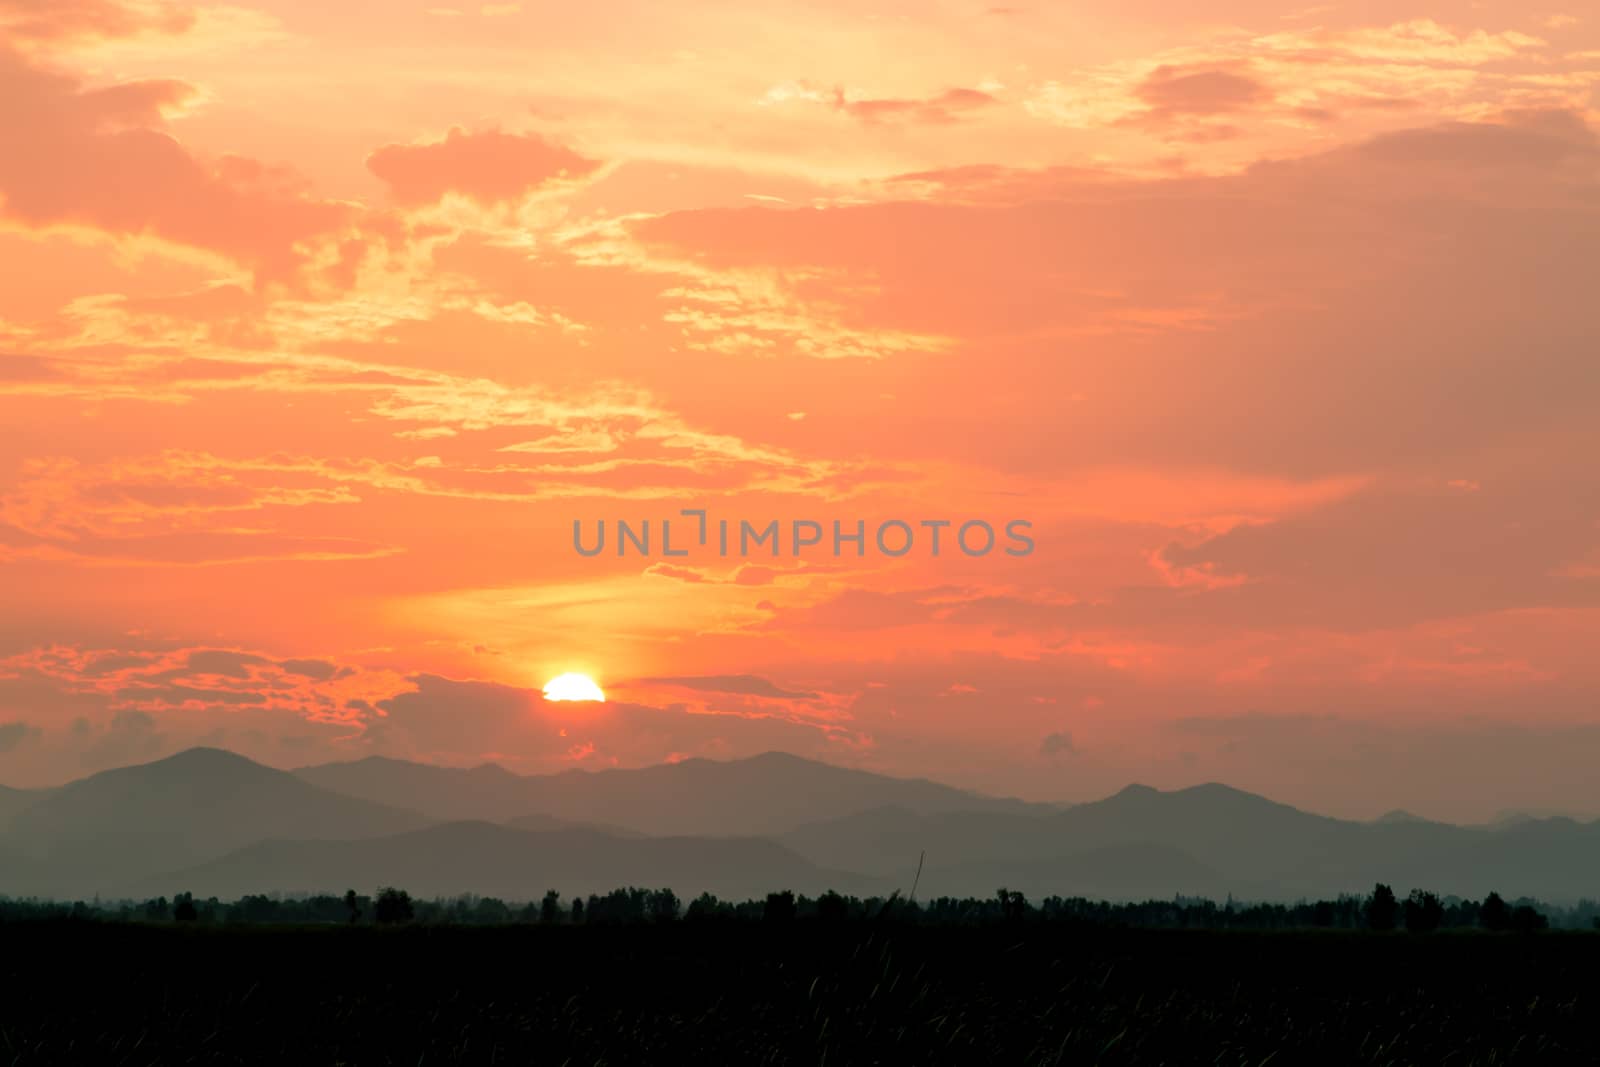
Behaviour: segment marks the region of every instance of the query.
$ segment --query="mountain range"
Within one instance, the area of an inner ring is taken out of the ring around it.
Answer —
[[[1482,827],[1456,826],[1398,813],[1368,823],[1320,816],[1215,783],[1167,792],[1136,785],[1096,802],[1065,806],[990,797],[924,780],[894,778],[775,753],[726,762],[695,759],[639,769],[521,776],[493,764],[464,770],[379,758],[279,771],[218,749],[192,749],[152,763],[110,770],[49,790],[0,790],[0,895],[147,897],[185,891],[228,898],[250,893],[340,892],[392,884],[426,896],[474,893],[528,901],[553,888],[568,896],[634,884],[745,899],[783,888],[813,894],[828,888],[865,895],[917,886],[918,897],[988,895],[1002,885],[1028,894],[1144,900],[1182,895],[1286,900],[1365,892],[1377,881],[1465,896],[1531,896],[1557,903],[1600,895],[1600,822],[1525,817]]]
[[[1022,814],[1052,811],[1054,806],[990,797],[924,780],[892,778],[817,762],[775,751],[744,759],[724,762],[696,758],[637,769],[573,770],[557,774],[520,776],[493,764],[462,770],[376,757],[302,768],[293,773],[302,780],[333,791],[387,805],[414,807],[440,819],[499,821],[536,813],[574,822],[610,824],[653,835],[764,835],[891,804],[921,813],[976,811]]]

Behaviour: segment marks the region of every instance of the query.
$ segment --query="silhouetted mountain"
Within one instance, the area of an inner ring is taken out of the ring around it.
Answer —
[[[1592,814],[1578,814],[1573,812],[1541,809],[1500,810],[1487,824],[1493,827],[1503,827],[1521,823],[1552,819],[1567,819],[1581,823],[1600,822],[1600,817]]]
[[[229,752],[198,747],[152,763],[106,771],[61,787],[13,816],[3,844],[20,859],[0,874],[0,892],[47,892],[86,895],[149,874],[195,864],[268,837],[349,838],[389,834],[421,826],[427,820],[414,813],[336,794]]]
[[[774,753],[732,762],[693,760],[653,768],[522,777],[495,766],[456,770],[381,759],[280,772],[218,750],[196,749],[156,763],[105,772],[29,799],[0,836],[0,893],[90,894],[138,884],[160,893],[372,888],[388,880],[416,892],[536,893],[606,890],[627,882],[756,894],[775,889],[910,888],[921,852],[928,854],[918,895],[990,894],[1002,884],[1025,892],[1127,899],[1182,893],[1278,900],[1367,892],[1375,882],[1480,898],[1493,888],[1510,900],[1523,894],[1561,903],[1600,895],[1600,823],[1535,818],[1493,827],[1462,827],[1400,815],[1362,822],[1318,816],[1216,783],[1169,792],[1134,785],[1100,801],[1065,808],[985,797],[927,781],[896,779]],[[456,822],[422,831],[429,815],[488,815],[504,826]]]
[[[252,892],[342,892],[351,886],[368,893],[380,885],[403,886],[416,896],[447,896],[472,893],[510,900],[536,900],[551,888],[568,897],[625,886],[672,887],[686,901],[703,890],[739,900],[763,895],[777,886],[815,894],[832,887],[846,893],[871,889],[872,881],[848,874],[824,871],[786,848],[765,839],[688,837],[624,838],[589,830],[530,832],[484,822],[456,822],[383,838],[348,841],[265,841],[205,864],[127,887],[135,897],[186,890],[201,896],[235,897]]]
[[[1117,899],[1148,894],[1143,873],[1122,885],[1105,871],[1086,870],[1084,857],[1094,850],[1140,845],[1163,848],[1173,876],[1191,881],[1169,886],[1163,895],[1184,891],[1209,871],[1213,894],[1231,892],[1249,899],[1281,899],[1366,891],[1377,881],[1479,897],[1494,888],[1507,895],[1525,894],[1558,901],[1600,894],[1600,826],[1556,819],[1493,830],[1414,820],[1358,822],[1319,816],[1217,784],[1167,792],[1133,785],[1106,799],[1043,815],[918,814],[899,809],[882,809],[801,827],[779,839],[818,864],[882,876],[905,877],[923,850],[928,851],[923,883],[942,893],[976,888],[971,878],[1008,875],[1024,891],[1023,879],[1061,895],[1096,893]]]
[[[536,812],[530,801],[528,780],[496,764],[485,764],[472,768],[450,768],[374,756],[359,760],[304,767],[291,772],[303,781],[350,796],[420,811],[435,819],[452,821],[473,820],[499,821]]]
[[[503,825],[516,830],[536,832],[548,832],[568,830],[588,830],[623,838],[640,838],[649,836],[638,831],[608,824],[580,822],[561,819],[551,816],[535,814],[504,820]]]
[[[924,780],[894,778],[774,752],[735,761],[693,759],[651,767],[519,777],[498,767],[454,770],[379,758],[304,768],[294,772],[304,780],[346,794],[381,803],[413,807],[437,818],[478,818],[499,821],[535,813],[574,822],[616,825],[651,834],[741,835],[778,833],[814,820],[837,817],[888,804],[919,812],[994,811],[1018,814],[1059,810],[1052,806],[988,797]]]
[[[1567,817],[1526,821],[1494,831],[1473,831],[1462,847],[1432,860],[1430,873],[1437,872],[1438,884],[1456,892],[1480,894],[1495,888],[1509,899],[1514,895],[1527,895],[1558,902],[1600,897],[1600,822],[1582,823]]]
[[[971,812],[920,814],[900,808],[880,809],[798,829],[779,838],[817,862],[878,875],[902,871],[927,849],[929,871],[988,864],[995,869],[1100,848],[1132,844],[1166,845],[1221,871],[1233,872],[1240,853],[1254,851],[1251,842],[1318,833],[1335,822],[1223,786],[1206,785],[1167,794],[1135,784],[1102,801],[1022,815]]]

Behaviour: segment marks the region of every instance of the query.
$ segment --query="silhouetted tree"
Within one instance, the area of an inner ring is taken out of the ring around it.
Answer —
[[[1441,928],[1467,928],[1477,926],[1479,922],[1481,906],[1478,902],[1469,900],[1457,900],[1446,903]]]
[[[769,893],[766,899],[763,914],[763,920],[769,922],[790,922],[795,919],[797,912],[796,900],[792,891],[785,890],[780,892]]]
[[[174,897],[173,916],[175,921],[183,922],[198,921],[199,915],[191,892],[184,892]]]
[[[584,921],[585,915],[584,902],[581,897],[576,897],[573,902],[571,911],[572,921],[575,924],[580,924]]]
[[[829,922],[836,922],[843,921],[848,918],[849,912],[848,901],[836,891],[830,890],[817,900],[817,914],[819,919]]]
[[[560,904],[560,894],[553,889],[546,891],[540,909],[540,922],[547,924],[555,924],[560,922],[562,918],[562,910]]]
[[[1485,929],[1498,932],[1509,929],[1511,922],[1511,910],[1498,892],[1491,892],[1484,900],[1479,913],[1479,923]]]
[[[378,893],[375,904],[375,920],[381,924],[393,924],[411,921],[415,916],[415,907],[408,892],[391,887],[383,887]]]
[[[1005,888],[1001,888],[996,893],[1002,917],[1007,921],[1019,921],[1026,916],[1028,908],[1025,896],[1019,891],[1011,891]]]
[[[617,888],[602,896],[591,894],[588,898],[585,911],[587,923],[594,924],[640,923],[649,917],[650,892],[638,887]]]
[[[663,922],[676,920],[681,907],[680,900],[671,888],[663,888],[650,893],[647,903],[647,912],[652,921]]]
[[[251,894],[241,898],[234,906],[235,918],[247,922],[269,922],[278,920],[279,907],[278,902],[263,894]]]
[[[1404,921],[1407,931],[1413,933],[1430,933],[1438,930],[1444,915],[1444,907],[1438,896],[1433,893],[1414,888],[1406,902],[1404,912]]]
[[[706,921],[716,919],[733,918],[733,910],[731,906],[723,904],[716,896],[708,892],[703,892],[691,902],[685,912],[685,919],[691,921]]]
[[[1510,918],[1510,928],[1516,933],[1525,934],[1547,929],[1549,924],[1547,918],[1530,905],[1520,904],[1512,910]]]
[[[1383,883],[1377,883],[1373,893],[1366,903],[1366,912],[1367,924],[1371,930],[1386,931],[1395,929],[1398,907],[1398,903],[1392,889]]]
[[[509,922],[511,918],[511,909],[504,901],[494,897],[482,897],[475,902],[469,914],[469,921],[481,924],[500,924]]]

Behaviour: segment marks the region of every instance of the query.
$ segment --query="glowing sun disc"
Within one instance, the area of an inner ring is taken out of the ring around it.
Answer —
[[[577,673],[566,673],[549,680],[543,688],[544,697],[548,701],[605,701],[605,696],[599,686],[588,676]]]

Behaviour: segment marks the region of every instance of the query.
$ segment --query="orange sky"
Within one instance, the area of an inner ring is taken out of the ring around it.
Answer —
[[[306,0],[217,5],[135,0],[0,0],[0,782],[39,785],[203,742],[282,766],[378,754],[536,771],[782,750],[1029,797],[1084,800],[1138,780],[1165,787],[1216,779],[1333,813],[1369,815],[1397,806],[1465,820],[1514,806],[1600,812],[1600,419],[1600,16],[1510,3],[1176,4],[1168,0],[997,8],[955,3],[444,4]],[[573,552],[572,521],[659,520],[699,506],[717,519],[1032,521],[1032,555],[645,559]],[[592,673],[613,699],[605,708],[543,704],[537,687],[567,670]]]

